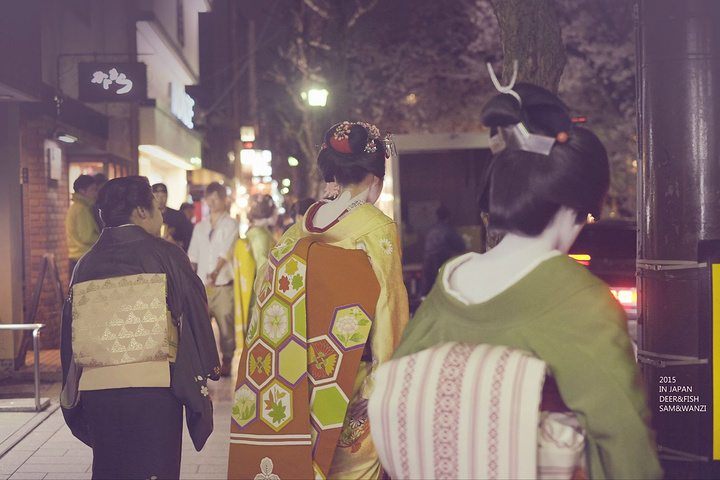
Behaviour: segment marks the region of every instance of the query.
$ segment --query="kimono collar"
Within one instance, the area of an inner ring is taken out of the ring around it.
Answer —
[[[102,232],[98,241],[99,244],[108,244],[121,243],[144,240],[155,237],[149,233],[142,227],[134,224],[127,224],[116,227],[105,227]]]
[[[371,221],[384,217],[389,223],[391,220],[372,204],[364,203],[355,208],[345,216],[323,228],[317,228],[312,225],[313,218],[319,207],[323,203],[319,202],[311,207],[306,213],[302,225],[302,230],[304,235],[311,235],[318,236],[324,242],[334,243],[350,237],[361,235]]]

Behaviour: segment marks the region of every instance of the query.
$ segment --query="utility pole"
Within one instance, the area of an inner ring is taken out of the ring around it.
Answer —
[[[712,0],[641,0],[638,6],[637,52],[639,161],[638,180],[638,213],[639,360],[641,364],[659,450],[667,478],[717,478],[720,455],[720,421],[712,419],[714,399],[720,396],[720,384],[713,386],[713,321],[713,303],[720,303],[720,298],[712,299],[713,263],[720,263],[720,96],[720,3]],[[715,347],[720,348],[719,336]]]

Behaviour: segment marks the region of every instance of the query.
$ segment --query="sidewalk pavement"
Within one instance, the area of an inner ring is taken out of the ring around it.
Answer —
[[[91,479],[92,454],[91,449],[75,438],[65,424],[58,403],[59,384],[55,383],[42,393],[44,397],[53,392],[51,405],[45,411],[37,413],[7,412],[0,413],[0,480],[33,479]],[[195,480],[227,479],[227,465],[229,449],[230,414],[234,379],[232,375],[217,382],[207,382],[213,399],[215,429],[201,452],[196,452],[185,427],[180,479]]]

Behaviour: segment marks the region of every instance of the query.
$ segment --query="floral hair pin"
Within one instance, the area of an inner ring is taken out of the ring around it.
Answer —
[[[352,124],[349,122],[345,121],[339,124],[338,124],[329,140],[331,146],[340,153],[352,153],[352,149],[349,142],[349,136]]]
[[[345,121],[338,124],[335,128],[332,135],[329,140],[330,146],[337,151],[343,153],[352,153],[352,148],[349,142],[349,134],[353,125],[361,125],[367,132],[368,136],[368,140],[364,148],[364,153],[375,153],[377,150],[377,144],[376,140],[380,140],[380,133],[377,126],[364,122],[351,122]],[[327,144],[322,144],[321,149],[327,148]]]

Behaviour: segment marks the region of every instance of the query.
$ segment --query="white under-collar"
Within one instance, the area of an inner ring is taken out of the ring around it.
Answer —
[[[526,276],[539,265],[545,261],[561,254],[559,250],[552,250],[530,262],[527,266],[512,277],[505,285],[501,285],[492,295],[486,296],[480,295],[470,298],[464,295],[450,286],[450,276],[454,273],[457,268],[471,260],[476,259],[482,259],[482,254],[471,252],[460,256],[450,261],[445,267],[442,279],[444,289],[449,295],[465,305],[471,305],[485,302],[495,297],[517,283]],[[486,275],[493,275],[492,269],[482,271]]]
[[[340,196],[333,200],[325,203],[320,206],[312,219],[312,226],[316,228],[323,229],[342,216],[344,212],[348,212],[363,204],[367,198],[368,190],[366,189],[353,198],[348,190],[344,191]]]

